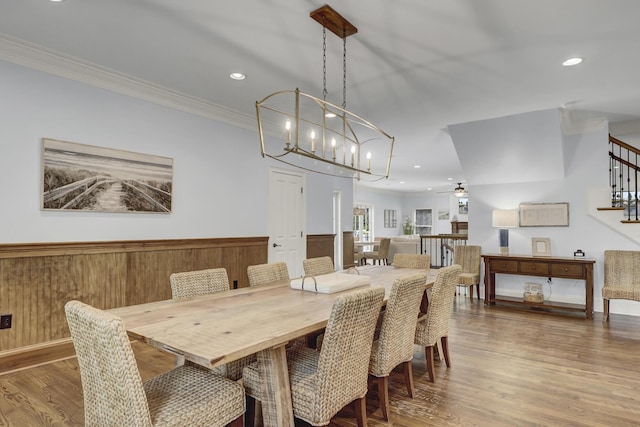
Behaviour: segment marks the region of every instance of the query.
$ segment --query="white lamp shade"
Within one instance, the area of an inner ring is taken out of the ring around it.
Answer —
[[[492,210],[492,226],[500,228],[512,228],[518,226],[518,210]]]

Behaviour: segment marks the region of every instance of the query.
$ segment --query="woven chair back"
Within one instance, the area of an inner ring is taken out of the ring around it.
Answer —
[[[429,297],[429,303],[426,316],[423,320],[419,321],[416,328],[415,343],[424,346],[428,346],[435,345],[436,341],[441,337],[448,336],[450,320],[458,277],[461,272],[460,265],[455,264],[453,265],[439,269]]]
[[[78,301],[69,301],[65,306],[66,316],[79,363],[85,410],[85,426],[152,426],[146,395],[129,339],[121,319],[108,313]]]
[[[335,271],[334,265],[332,259],[328,256],[320,257],[307,259],[303,260],[303,267],[305,275],[310,276],[314,276],[332,273]]]
[[[382,238],[380,241],[379,249],[378,250],[378,254],[380,258],[386,259],[388,256],[390,245],[391,239],[389,238]]]
[[[426,287],[426,277],[420,273],[400,279],[395,279],[386,306],[380,329],[379,338],[372,354],[370,366],[370,373],[376,376],[387,376],[397,366],[401,363],[411,360],[413,356],[414,345],[414,337],[420,306]]]
[[[476,275],[480,275],[481,257],[481,246],[471,245],[460,245],[455,247],[453,264],[458,264],[462,268],[461,272]]]
[[[417,254],[398,253],[394,255],[393,262],[393,266],[397,268],[402,268],[423,269],[430,270],[430,255]]]
[[[225,268],[219,268],[215,269],[210,269],[177,273],[170,274],[170,281],[173,299],[179,299],[202,295],[205,295],[229,290],[229,282],[227,272]]]
[[[350,292],[337,298],[333,305],[326,328],[317,368],[317,394],[313,399],[317,419],[329,419],[342,408],[357,398],[361,398],[367,393],[368,369],[375,327],[384,297],[384,288],[376,287]]]
[[[272,263],[248,266],[247,271],[250,286],[257,286],[290,279],[286,263],[282,262],[276,262]]]

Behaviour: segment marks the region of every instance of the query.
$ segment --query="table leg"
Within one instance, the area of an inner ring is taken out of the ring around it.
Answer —
[[[586,299],[585,303],[586,307],[586,315],[587,319],[593,319],[593,264],[585,264],[585,287]]]
[[[264,384],[262,407],[265,427],[294,427],[294,421],[290,387],[286,357],[285,345],[262,351],[257,354],[258,366],[262,384]]]

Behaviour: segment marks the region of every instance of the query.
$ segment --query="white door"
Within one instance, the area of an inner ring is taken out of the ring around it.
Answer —
[[[334,266],[336,270],[343,270],[343,240],[341,218],[342,192],[338,191],[334,191],[333,196],[333,231],[335,236],[334,241]]]
[[[301,277],[303,273],[302,261],[306,258],[305,229],[306,217],[304,198],[304,175],[289,171],[271,169],[270,173],[269,190],[269,210],[268,217],[269,239],[269,251],[268,258],[269,262],[286,262],[290,277]]]

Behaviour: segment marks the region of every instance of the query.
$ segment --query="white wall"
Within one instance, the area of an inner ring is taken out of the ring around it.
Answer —
[[[2,154],[0,158],[0,186],[3,199],[1,214],[0,243],[12,243],[216,237],[267,236],[268,171],[270,166],[283,167],[281,163],[264,159],[260,156],[258,132],[249,131],[23,67],[0,61],[0,105]],[[40,211],[41,175],[41,141],[44,137],[174,158],[173,211],[169,214],[131,214]],[[344,189],[344,222],[350,225],[352,196],[351,181],[334,182],[332,178],[310,173],[307,177],[307,233],[332,233],[331,209],[333,188]]]
[[[376,189],[370,189],[359,185],[355,197],[356,203],[368,204],[374,206],[374,237],[389,237],[403,234],[402,226],[406,217],[412,218],[416,209],[432,209],[433,217],[433,223],[432,234],[451,234],[451,221],[455,214],[459,221],[467,221],[470,215],[460,215],[458,211],[457,198],[452,194],[406,193],[401,193]],[[384,228],[384,209],[396,209],[398,223],[396,228]],[[449,212],[449,219],[439,219],[437,214],[442,211]]]
[[[590,189],[608,184],[607,130],[605,126],[600,130],[589,133],[564,137],[566,179],[516,184],[475,185],[470,193],[470,214],[473,218],[469,223],[470,244],[481,244],[483,253],[498,253],[498,230],[491,227],[491,210],[496,209],[517,209],[520,202],[569,202],[570,219],[568,227],[521,227],[510,230],[509,252],[513,254],[531,255],[531,237],[550,237],[552,256],[572,256],[575,249],[582,249],[588,257],[596,260],[594,268],[594,309],[602,312],[603,258],[605,249],[640,250],[639,246],[623,236],[613,232],[610,228],[587,214],[587,197]],[[584,303],[584,281],[552,279],[551,290],[544,278],[525,276],[497,275],[498,294],[521,296],[524,282],[544,283],[545,296],[551,291],[553,300],[577,303]],[[640,303],[614,300],[611,305],[611,313],[617,313],[640,315]]]
[[[387,237],[396,236],[402,234],[402,194],[395,192],[367,188],[358,183],[354,191],[354,203],[373,206],[373,237]],[[397,218],[397,227],[393,228],[384,228],[384,209],[396,210]],[[349,225],[352,226],[351,222]]]
[[[466,221],[467,215],[458,215],[457,198],[453,195],[443,194],[411,193],[405,195],[403,199],[403,209],[402,222],[406,217],[413,218],[416,209],[431,209],[433,217],[432,228],[431,234],[447,234],[451,233],[451,221],[455,214],[459,221]],[[439,219],[438,215],[440,211],[445,211],[449,213],[449,219]]]

